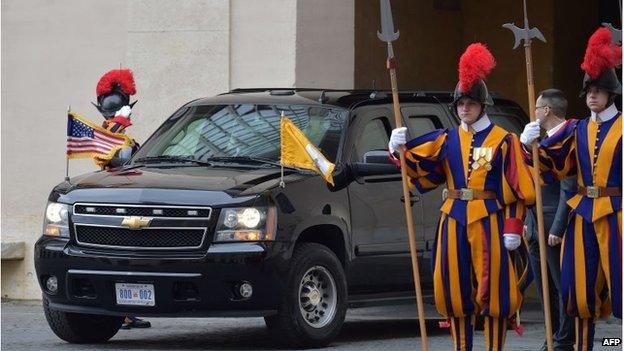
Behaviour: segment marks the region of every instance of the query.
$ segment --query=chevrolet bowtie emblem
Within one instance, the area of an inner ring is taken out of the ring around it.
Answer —
[[[121,224],[124,226],[126,226],[131,229],[139,229],[143,228],[148,227],[152,219],[153,218],[145,217],[132,216],[130,217],[124,217]]]

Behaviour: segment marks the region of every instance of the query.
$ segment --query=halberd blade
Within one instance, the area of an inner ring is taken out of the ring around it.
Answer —
[[[399,38],[399,32],[394,32],[394,26],[391,8],[389,0],[380,0],[380,6],[381,28],[381,32],[377,31],[377,35],[380,40],[387,42],[391,42]]]

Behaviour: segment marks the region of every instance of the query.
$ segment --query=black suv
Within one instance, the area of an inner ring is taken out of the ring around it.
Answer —
[[[187,103],[163,123],[132,158],[116,169],[80,175],[55,187],[49,197],[42,236],[35,245],[35,267],[42,290],[45,315],[52,330],[63,340],[77,343],[106,341],[118,332],[124,315],[170,317],[181,316],[263,316],[270,331],[281,341],[293,346],[326,346],[339,332],[348,307],[413,302],[414,290],[404,214],[400,173],[387,157],[387,141],[394,124],[391,96],[387,91],[360,91],[305,89],[245,89]],[[303,169],[280,168],[280,116],[283,111],[337,167],[335,187],[329,187],[321,177]],[[451,94],[447,92],[401,91],[401,112],[412,136],[417,136],[437,128],[452,128],[459,122],[448,105]],[[424,295],[432,296],[432,277],[428,257],[434,238],[442,189],[423,194],[414,193],[411,198]],[[494,97],[495,105],[487,108],[490,119],[510,131],[519,132],[528,119],[516,102]]]

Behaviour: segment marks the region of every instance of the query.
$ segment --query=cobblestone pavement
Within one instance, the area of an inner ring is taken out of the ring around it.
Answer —
[[[3,301],[1,313],[1,346],[3,350],[182,350],[266,350],[280,348],[268,335],[262,318],[210,318],[206,319],[192,318],[149,318],[153,328],[141,330],[122,330],[108,343],[96,345],[71,345],[57,338],[48,327],[39,301]],[[349,311],[346,322],[340,335],[326,350],[402,350],[420,350],[420,340],[417,336],[419,330],[414,305],[355,309]],[[522,320],[525,326],[525,335],[521,337],[510,331],[507,338],[506,350],[521,351],[538,351],[543,341],[544,327],[540,312],[537,307],[523,312]],[[621,337],[622,331],[621,320],[611,319],[606,321],[600,321],[596,330],[594,350],[617,350],[622,348],[600,346],[603,337]],[[427,324],[431,351],[450,350],[452,345],[448,330],[438,329],[434,320]],[[475,350],[483,350],[483,331],[475,331]],[[427,315],[435,315],[428,307]]]

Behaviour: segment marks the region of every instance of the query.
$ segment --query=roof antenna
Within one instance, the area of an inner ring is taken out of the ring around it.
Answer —
[[[375,85],[376,85],[376,81],[377,80],[373,79],[372,84],[372,91],[369,97],[372,99],[374,99],[376,97],[377,93]]]

